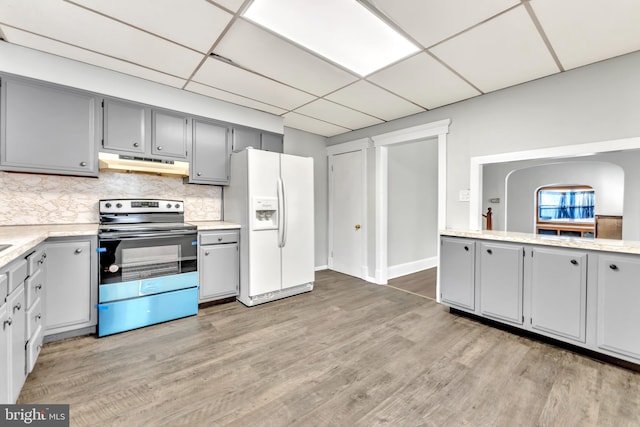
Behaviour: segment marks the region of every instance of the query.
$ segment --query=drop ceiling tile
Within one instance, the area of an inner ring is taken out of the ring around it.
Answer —
[[[216,48],[215,52],[231,60],[238,65],[310,93],[320,96],[335,90],[357,80],[355,76],[331,64],[253,24],[243,20],[237,20]]]
[[[196,82],[189,82],[185,88],[186,90],[201,94],[210,97],[240,105],[277,115],[281,115],[288,111],[283,109],[256,101],[245,97],[207,86]]]
[[[284,115],[284,126],[287,127],[298,129],[323,136],[329,137],[348,132],[351,130],[325,122],[293,112],[289,112]]]
[[[174,0],[153,0],[153,7],[146,1],[115,0],[70,0],[70,1],[132,25],[199,51],[206,54],[232,18],[231,14],[212,4],[201,0],[182,0],[178,2]]]
[[[211,2],[219,5],[226,8],[234,13],[238,11],[244,2],[244,0],[213,0]]]
[[[565,69],[569,69],[628,53],[633,51],[640,50],[640,3],[636,0],[617,0],[613,3],[593,0],[565,0],[561,1],[545,0],[532,0],[531,5],[560,61]]]
[[[309,102],[315,98],[314,96],[245,70],[209,57],[191,80],[220,89],[288,110],[292,110],[299,106]]]
[[[426,53],[421,53],[372,75],[366,78],[384,88],[424,107],[430,109],[472,97],[480,94],[477,90]]]
[[[371,2],[425,47],[429,47],[467,28],[477,24],[521,2],[518,0],[486,0],[480,1],[458,0],[409,0],[405,1],[391,0],[376,0]]]
[[[357,110],[380,118],[387,121],[424,111],[424,109],[410,102],[376,86],[366,81],[359,81],[324,97],[327,99]]]
[[[3,0],[0,4],[0,24],[7,23],[13,27],[64,42],[180,77],[188,78],[202,59],[202,55],[191,50],[166,41],[157,37],[63,1],[39,0]]]
[[[104,68],[167,85],[179,88],[183,86],[186,80],[116,59],[83,49],[62,43],[13,28],[0,25],[0,29],[10,43],[30,48]]]
[[[560,71],[554,61],[524,6],[512,10],[447,41],[431,49],[433,53],[484,92],[489,92],[549,75]]]
[[[350,129],[357,129],[384,122],[382,120],[365,114],[324,99],[318,99],[297,109],[296,112],[328,122]]]

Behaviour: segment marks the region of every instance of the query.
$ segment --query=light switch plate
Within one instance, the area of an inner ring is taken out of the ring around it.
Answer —
[[[459,195],[459,201],[464,202],[469,202],[470,200],[470,190],[466,189],[468,190],[460,190]]]

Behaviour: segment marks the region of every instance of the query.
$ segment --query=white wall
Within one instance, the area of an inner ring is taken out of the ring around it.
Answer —
[[[388,150],[388,265],[390,270],[397,266],[431,258],[437,256],[438,228],[437,230],[438,152],[437,140],[427,140],[401,144],[391,145]]]
[[[459,190],[469,188],[470,157],[478,156],[640,136],[640,85],[637,80],[640,73],[640,51],[630,54],[555,75],[401,119],[329,138],[328,145],[340,143],[448,118],[452,120],[447,138],[447,227],[466,229],[469,223],[469,203],[458,201]]]
[[[314,158],[314,194],[315,216],[315,264],[316,268],[326,268],[328,261],[328,183],[326,141],[327,138],[292,128],[284,128],[284,153]]]

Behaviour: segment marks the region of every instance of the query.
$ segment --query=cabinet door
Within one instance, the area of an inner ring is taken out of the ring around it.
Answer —
[[[580,342],[585,342],[586,308],[586,288],[587,256],[586,252],[559,249],[541,248],[535,248],[532,252],[532,262],[531,305],[532,315],[531,324],[532,328]]]
[[[523,247],[519,245],[514,245],[486,242],[482,242],[477,244],[480,252],[478,274],[478,284],[480,295],[480,310],[483,315],[516,324],[522,325],[523,321],[522,313],[523,295]]]
[[[270,151],[279,153],[283,153],[283,135],[263,132],[261,134],[261,143],[260,148],[265,151]]]
[[[640,257],[636,256],[612,255],[599,255],[598,268],[597,297],[598,301],[597,322],[597,345],[601,348],[636,358],[640,360],[640,335],[637,328],[640,323],[640,311],[637,306],[640,301]]]
[[[257,130],[242,128],[233,128],[232,133],[232,152],[240,152],[248,147],[252,147],[256,149],[260,149],[261,145],[261,138],[260,134]]]
[[[99,135],[99,112],[96,98],[84,93],[43,84],[32,83],[19,80],[6,79],[2,81],[0,105],[1,123],[0,152],[0,164],[4,170],[62,174],[97,176],[98,168],[97,147]]]
[[[196,183],[223,184],[227,184],[229,180],[229,135],[230,131],[228,127],[213,123],[194,119],[193,122],[193,147],[192,166],[190,170],[191,177],[190,182]]]
[[[239,256],[237,244],[227,244],[223,245],[205,245],[200,247],[200,252],[199,256],[200,264],[199,272],[200,278],[200,293],[199,297],[200,301],[204,301],[238,295],[239,273]]]
[[[475,310],[475,278],[474,274],[475,264],[475,242],[471,240],[458,238],[442,237],[441,241],[440,264],[440,279],[441,301],[446,304],[471,310]]]
[[[6,303],[8,320],[10,321],[8,364],[9,362],[9,397],[12,404],[16,401],[26,378],[26,305],[24,289],[24,284],[22,284],[7,297]]]
[[[10,335],[11,327],[8,322],[7,304],[1,299],[2,303],[0,306],[0,404],[7,404],[14,403],[9,401],[9,374],[10,370],[9,365],[8,352],[10,341]]]
[[[47,334],[76,329],[96,324],[94,309],[95,303],[95,294],[92,290],[93,284],[91,274],[91,246],[90,241],[70,241],[51,243],[46,243],[47,258],[45,310],[46,314],[45,321]]]
[[[186,159],[187,155],[187,119],[184,115],[156,110],[152,110],[152,154],[157,156],[181,159]]]
[[[127,102],[105,99],[103,102],[103,148],[120,152],[126,152],[144,154],[146,146],[146,126],[148,109],[141,105]]]

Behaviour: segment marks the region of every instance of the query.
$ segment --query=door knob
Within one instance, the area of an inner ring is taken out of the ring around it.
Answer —
[[[362,227],[361,226],[360,224],[356,224],[355,227],[356,230],[358,230]]]

